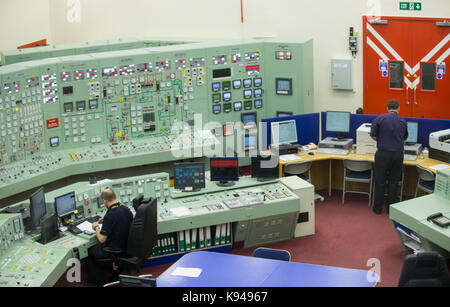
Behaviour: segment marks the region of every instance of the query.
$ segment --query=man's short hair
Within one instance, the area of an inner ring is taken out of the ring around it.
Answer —
[[[108,188],[102,192],[101,197],[104,200],[110,202],[116,200],[116,195],[112,189]]]
[[[395,110],[399,108],[399,102],[396,100],[394,99],[389,101],[387,106],[388,108],[388,110]]]

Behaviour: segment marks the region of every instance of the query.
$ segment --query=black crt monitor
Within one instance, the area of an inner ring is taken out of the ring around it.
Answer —
[[[76,207],[75,192],[71,192],[69,193],[55,198],[55,203],[56,213],[58,217],[64,220],[72,214],[76,209]]]
[[[275,179],[279,177],[279,156],[266,156],[266,157],[257,155],[256,157],[252,157],[251,162],[251,170],[252,178],[258,179],[258,181],[266,181]]]
[[[174,163],[174,188],[186,192],[198,191],[203,188],[205,188],[205,167],[204,163]]]
[[[418,122],[412,122],[408,121],[407,124],[408,137],[405,141],[406,144],[411,145],[416,144],[418,141]]]
[[[42,187],[39,189],[31,195],[30,200],[30,220],[29,229],[27,230],[34,231],[39,231],[41,220],[46,214],[47,213],[46,206],[44,191],[44,187]]]
[[[239,181],[239,165],[238,158],[210,158],[210,173],[211,181],[216,181],[218,186],[222,186],[224,187],[229,186],[233,186],[235,181]]]
[[[57,215],[53,213],[53,215],[47,217],[42,220],[40,228],[41,228],[41,237],[39,241],[38,242],[42,244],[46,244],[51,242],[59,238],[58,219]]]
[[[341,140],[345,138],[345,134],[349,133],[350,131],[350,117],[351,113],[349,112],[333,111],[327,111],[326,114],[326,129],[324,129],[328,132],[333,132],[337,133],[337,139],[333,139],[336,140]]]

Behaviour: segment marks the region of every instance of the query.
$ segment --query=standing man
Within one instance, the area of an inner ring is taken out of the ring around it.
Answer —
[[[390,100],[387,105],[388,113],[379,116],[374,119],[372,123],[370,136],[377,142],[377,151],[375,155],[375,190],[373,211],[377,214],[381,214],[383,208],[385,185],[387,180],[388,188],[388,206],[396,202],[397,192],[397,186],[402,174],[404,149],[404,143],[408,136],[406,121],[398,115],[400,108],[399,104],[397,100]]]
[[[133,220],[133,215],[128,207],[122,205],[116,200],[116,195],[112,189],[107,188],[102,192],[101,197],[103,203],[107,209],[107,212],[104,217],[102,227],[100,228],[97,222],[92,223],[92,227],[95,232],[99,243],[88,250],[88,259],[87,261],[88,275],[90,282],[99,285],[102,283],[102,274],[100,266],[96,263],[96,259],[107,259],[111,257],[103,250],[104,247],[108,247],[112,249],[120,249],[125,252],[127,249],[127,245],[129,230],[131,224]]]

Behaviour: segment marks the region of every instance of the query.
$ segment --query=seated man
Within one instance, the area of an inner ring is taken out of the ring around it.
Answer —
[[[103,250],[104,247],[108,247],[112,249],[120,249],[126,252],[129,229],[133,219],[133,215],[128,207],[122,205],[117,201],[116,196],[113,190],[108,188],[103,191],[101,195],[102,200],[107,209],[107,212],[102,220],[103,224],[101,230],[97,222],[93,223],[92,227],[95,231],[99,243],[88,250],[88,254],[87,265],[89,282],[100,286],[103,282],[101,269],[98,263],[96,263],[96,259],[106,259],[111,257]]]

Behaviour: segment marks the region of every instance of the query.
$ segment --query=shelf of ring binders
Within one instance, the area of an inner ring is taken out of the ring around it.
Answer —
[[[168,256],[185,253],[196,250],[208,249],[232,244],[232,234],[231,223],[226,223],[224,224],[215,225],[204,227],[180,231],[175,233],[164,234],[158,236],[158,242],[153,251],[152,258]]]

